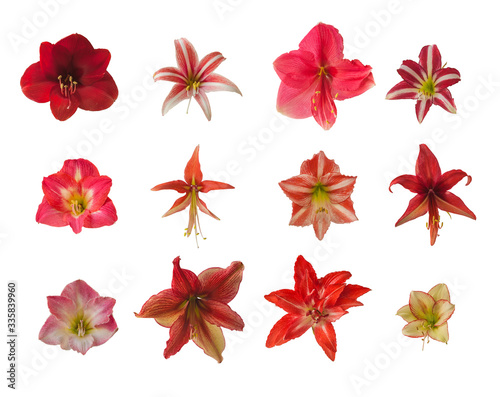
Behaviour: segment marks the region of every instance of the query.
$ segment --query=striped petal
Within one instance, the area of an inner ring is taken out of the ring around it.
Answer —
[[[77,183],[83,178],[89,176],[96,177],[100,176],[99,172],[97,168],[94,164],[87,160],[83,159],[79,159],[75,160],[66,160],[60,172],[70,175]]]
[[[285,289],[275,291],[269,294],[264,296],[265,299],[286,311],[297,315],[304,315],[307,311],[307,307],[301,295],[293,290]]]
[[[279,185],[288,198],[293,202],[301,206],[311,205],[312,195],[314,188],[315,184],[318,182],[316,178],[310,175],[302,174],[280,182]]]
[[[340,169],[338,165],[332,160],[328,159],[323,151],[321,151],[314,155],[312,159],[304,161],[301,166],[300,170],[300,174],[306,174],[314,176],[319,180],[323,175],[330,173],[340,173]]]
[[[190,78],[194,76],[194,73],[199,62],[197,53],[192,44],[185,38],[182,38],[174,41],[176,52],[176,57],[179,69],[186,78]]]
[[[386,95],[386,99],[390,100],[401,99],[418,99],[420,94],[418,88],[416,88],[412,85],[406,82],[407,81],[402,81],[392,88]]]
[[[331,222],[338,224],[350,223],[359,220],[356,216],[355,211],[353,207],[353,200],[349,198],[339,203],[331,204],[329,212],[329,217]]]
[[[328,194],[331,203],[336,204],[340,203],[344,201],[351,196],[357,177],[346,176],[338,174],[333,174],[329,173],[331,174],[327,174],[320,179],[320,182],[324,185],[324,189]]]
[[[198,303],[203,318],[210,323],[214,325],[232,330],[242,331],[244,327],[244,323],[240,316],[226,304],[215,300],[206,300],[204,299]]]
[[[153,78],[155,82],[160,80],[172,82],[184,85],[187,83],[187,80],[179,69],[174,67],[166,67],[160,69],[154,73]]]
[[[167,345],[164,351],[164,356],[166,359],[179,352],[182,347],[190,340],[190,336],[191,326],[187,320],[185,313],[184,315],[178,317],[176,321],[172,325],[169,332],[169,340],[167,341]]]
[[[227,304],[235,297],[239,289],[242,279],[244,267],[243,263],[239,261],[234,261],[226,268],[209,268],[199,274],[198,278],[200,282],[199,296],[203,295],[207,299],[215,300]]]
[[[441,107],[447,111],[451,113],[456,113],[457,109],[453,98],[450,92],[446,87],[438,92],[436,92],[433,96],[433,103]]]
[[[152,191],[167,190],[172,189],[170,190],[175,190],[180,193],[185,193],[189,191],[190,189],[190,185],[188,185],[185,181],[179,180],[175,180],[177,181],[171,181],[157,185],[151,189]]]
[[[50,205],[55,209],[62,212],[66,212],[70,211],[69,201],[72,196],[79,191],[77,182],[70,176],[61,172],[49,176],[44,178],[42,183],[42,187],[45,197]]]
[[[405,60],[397,71],[400,76],[410,85],[416,88],[421,88],[424,82],[428,79],[424,69],[417,63],[411,60]]]
[[[313,216],[314,212],[313,211],[312,206],[303,207],[299,205],[292,202],[292,216],[289,225],[294,226],[307,226],[312,224],[313,220]]]
[[[441,60],[441,55],[436,45],[429,45],[423,47],[419,55],[419,63],[426,72],[428,77],[433,76],[433,74],[440,69],[442,65]]]
[[[234,92],[242,95],[238,87],[230,80],[218,74],[212,73],[203,80],[200,85],[200,90],[204,91],[205,93],[219,91],[225,91]]]
[[[211,109],[209,101],[207,96],[204,92],[203,90],[199,90],[197,94],[194,97],[195,99],[202,109],[208,121],[212,120],[211,119]]]
[[[204,353],[213,358],[219,363],[223,361],[222,353],[225,347],[225,340],[222,331],[220,327],[212,324],[207,321],[200,319],[197,323],[193,324],[194,328],[197,331],[192,334],[192,339],[196,345],[203,349]]]
[[[421,123],[424,119],[432,104],[432,98],[424,96],[421,96],[421,98],[417,100],[416,106],[415,107],[416,111],[416,115],[419,123]]]
[[[80,183],[81,188],[81,192],[84,198],[87,203],[85,208],[86,208],[91,212],[95,212],[99,210],[107,199],[112,184],[112,180],[108,176],[103,176],[95,177],[89,176],[82,179]]]
[[[195,72],[195,76],[194,81],[202,81],[212,73],[225,59],[220,52],[212,52],[202,58]]]
[[[455,84],[459,82],[461,78],[458,70],[453,68],[446,68],[438,70],[435,74],[433,78],[436,90],[439,91],[444,88],[448,87]]]
[[[162,115],[169,113],[167,112],[184,100],[188,99],[188,92],[185,86],[180,84],[175,84],[163,103],[162,110]]]

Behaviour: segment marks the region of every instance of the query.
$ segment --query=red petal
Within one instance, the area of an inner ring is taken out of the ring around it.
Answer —
[[[308,308],[301,295],[299,295],[296,291],[287,289],[284,289],[276,291],[264,296],[265,299],[286,311],[289,313],[300,315],[306,315]]]
[[[155,72],[153,76],[155,82],[160,80],[174,82],[183,85],[187,83],[186,79],[178,68],[172,67],[165,67]]]
[[[332,94],[332,88],[331,83],[328,79],[323,77],[317,84],[314,94],[311,99],[311,112],[316,121],[323,129],[328,130],[332,127],[336,120],[337,115],[337,111]]]
[[[89,176],[84,178],[80,181],[81,191],[82,194],[87,203],[86,208],[91,212],[95,212],[99,210],[103,205],[106,200],[110,190],[112,184],[112,180],[108,176],[103,176],[95,177]]]
[[[306,226],[311,225],[313,221],[313,217],[314,213],[311,206],[303,207],[297,204],[292,202],[292,216],[289,225],[298,226]]]
[[[394,86],[386,95],[386,99],[390,100],[403,99],[418,99],[420,95],[419,90],[405,81],[402,81]]]
[[[166,98],[162,106],[162,115],[165,115],[170,110],[178,104],[184,100],[188,98],[187,90],[185,85],[175,84]]]
[[[313,54],[309,52],[300,50],[296,50],[282,55],[275,60],[273,64],[275,70],[282,82],[288,86],[300,90],[307,90],[319,76],[319,68],[315,61],[315,58]]]
[[[294,289],[303,299],[312,293],[313,291],[318,289],[318,282],[315,270],[309,262],[305,260],[303,256],[299,255],[295,263],[294,268],[294,276],[295,284]]]
[[[214,181],[207,180],[203,180],[200,185],[198,187],[200,188],[199,192],[206,193],[212,190],[230,189],[234,189],[234,187],[233,186],[226,183]]]
[[[87,160],[83,159],[78,159],[76,160],[66,160],[60,172],[66,174],[70,175],[77,183],[83,178],[89,176],[96,177],[100,176],[99,172],[97,168],[94,164]]]
[[[195,149],[191,157],[186,166],[184,173],[184,177],[187,184],[193,185],[197,185],[201,183],[203,179],[203,175],[201,169],[199,159],[199,152],[200,146],[198,145]]]
[[[212,52],[202,58],[195,72],[195,81],[202,81],[212,73],[225,59],[220,52]]]
[[[183,210],[189,206],[191,202],[191,193],[189,193],[177,199],[172,206],[162,217],[166,217],[173,214]]]
[[[180,268],[180,257],[176,257],[173,261],[174,266],[173,273],[172,284],[172,288],[174,293],[181,297],[188,297],[196,294],[199,290],[201,285],[200,282],[195,274],[189,270]]]
[[[355,211],[353,207],[353,203],[352,199],[348,198],[340,203],[334,203],[330,205],[328,214],[330,222],[338,224],[350,223],[359,219],[356,216]]]
[[[331,85],[333,99],[342,100],[358,96],[374,86],[375,84],[373,76],[371,72],[372,68],[368,65],[364,65],[358,60],[349,60],[345,59],[331,67],[327,68],[327,72],[331,74],[332,78]]]
[[[424,215],[428,212],[428,196],[425,194],[419,194],[410,200],[409,206],[408,206],[406,211],[396,223],[395,225],[396,227]]]
[[[304,161],[301,166],[300,170],[300,174],[308,174],[314,176],[319,180],[323,175],[330,173],[340,173],[339,167],[334,160],[328,159],[323,151],[321,151],[314,155],[312,159]]]
[[[80,97],[79,107],[85,110],[94,111],[100,111],[109,108],[114,103],[118,96],[118,89],[113,79],[107,71],[102,78],[91,85],[77,86],[77,92]]]
[[[198,64],[198,56],[192,44],[185,38],[183,38],[174,41],[175,46],[176,50],[176,57],[179,69],[183,72],[184,76],[189,78],[193,77],[193,76]]]
[[[213,73],[205,77],[200,86],[200,91],[207,93],[209,92],[224,91],[234,92],[240,95],[242,95],[238,87],[230,80],[218,74]]]
[[[82,35],[76,33],[63,38],[54,45],[59,45],[63,47],[68,50],[71,54],[81,51],[88,51],[94,49],[91,43]]]
[[[83,226],[87,228],[100,228],[100,227],[113,225],[118,219],[115,207],[111,199],[107,198],[105,202],[98,211],[89,213],[87,217],[85,218]]]
[[[172,181],[160,184],[156,186],[151,189],[153,191],[165,190],[172,189],[170,190],[175,190],[180,193],[185,193],[189,191],[190,189],[190,185],[186,184],[186,182],[181,180],[175,180],[177,181]]]
[[[447,88],[444,88],[437,92],[433,95],[433,103],[441,107],[445,110],[453,114],[457,112],[457,109],[453,98],[450,92]]]
[[[205,320],[214,325],[232,330],[242,331],[244,327],[244,323],[240,316],[234,311],[226,304],[213,300],[208,300],[204,299],[199,303],[200,309],[202,312],[202,316]]]
[[[463,171],[461,170],[451,170],[444,173],[436,185],[434,189],[435,192],[440,192],[449,190],[465,177],[467,177],[467,181],[466,186],[471,182],[472,178]]]
[[[166,360],[171,356],[177,353],[190,339],[191,327],[184,314],[183,316],[179,316],[170,329],[169,336],[169,340],[167,341],[167,345],[164,351],[164,356]]]
[[[244,267],[243,262],[235,261],[225,269],[219,268],[210,268],[200,273],[198,277],[201,285],[199,292],[199,295],[204,297],[205,299],[218,301],[224,303],[228,303],[237,295],[242,278]]]
[[[67,97],[62,94],[59,85],[52,87],[50,95],[50,106],[52,113],[57,120],[64,121],[68,119],[75,113],[78,108],[79,104],[79,97],[78,93],[76,93]]]
[[[427,188],[434,188],[441,178],[441,172],[439,164],[437,159],[435,156],[425,144],[421,144],[418,158],[416,164],[416,175]]]
[[[357,298],[372,290],[368,288],[357,285],[348,284],[344,289],[342,293],[336,302],[336,306],[338,306],[345,310],[349,309],[350,307],[361,306],[364,304],[358,301],[357,302]]]
[[[41,203],[38,208],[36,216],[36,222],[56,227],[63,227],[69,224],[66,214],[57,210],[50,205],[45,197],[44,197]]]
[[[440,192],[439,195],[436,193],[435,197],[438,208],[444,211],[453,213],[465,216],[475,220],[476,218],[475,214],[469,209],[459,197],[450,192]]]
[[[217,220],[221,220],[219,218],[208,209],[205,202],[198,197],[196,201],[196,204],[199,209],[204,213],[212,217]]]
[[[311,316],[307,316],[291,314],[287,314],[280,319],[273,327],[270,332],[266,341],[266,347],[270,348],[276,346],[282,345],[292,339],[299,337],[311,327],[313,323]],[[289,333],[290,328],[295,332]]]
[[[421,96],[417,101],[416,106],[415,104],[416,115],[419,122],[420,123],[422,123],[424,119],[432,104],[432,98]]]
[[[280,182],[279,185],[288,198],[293,202],[301,206],[306,206],[311,205],[314,188],[315,185],[318,181],[313,175],[302,174]]]
[[[313,327],[314,334],[317,342],[321,347],[327,356],[334,362],[337,349],[336,336],[334,328],[332,324],[324,321],[319,323]]]
[[[428,78],[424,69],[420,65],[415,62],[411,60],[405,60],[397,71],[400,76],[410,85],[416,88],[421,88],[424,83]]]
[[[345,288],[345,284],[331,284],[324,289],[320,297],[322,301],[318,305],[317,309],[321,312],[327,311],[329,313],[335,310],[337,300],[340,296]],[[342,315],[346,313],[342,308]]]
[[[72,66],[75,70],[75,74],[79,76],[77,80],[79,85],[80,84],[85,86],[94,84],[105,76],[106,70],[109,64],[111,56],[110,52],[105,49],[89,49],[74,53],[72,61]]]
[[[67,69],[71,62],[71,55],[65,48],[60,48],[54,52],[54,45],[48,42],[42,42],[40,46],[40,62],[41,70],[46,78],[54,83],[58,83],[58,76],[62,75],[67,73]]]
[[[185,299],[179,296],[171,289],[167,289],[162,291],[159,293],[150,297],[143,305],[139,313],[135,313],[135,316],[139,318],[159,318],[167,316],[178,316],[184,308]]]
[[[321,212],[316,212],[313,216],[313,226],[315,233],[315,234],[318,239],[318,240],[322,240],[328,229],[331,223],[331,220],[330,215],[323,211],[319,211]]]
[[[339,272],[335,272],[329,273],[323,277],[318,280],[319,283],[322,287],[322,291],[330,285],[333,284],[342,284],[344,283],[352,276],[350,272],[346,271],[337,271]]]
[[[55,81],[48,80],[41,69],[40,62],[37,62],[28,67],[21,79],[21,88],[26,97],[38,103],[44,103],[49,101],[51,90],[55,87],[59,87],[57,80]]]
[[[330,173],[323,176],[320,181],[324,186],[325,191],[328,193],[329,199],[332,204],[338,204],[344,201],[350,197],[353,191],[356,180],[357,177],[353,177]]]
[[[292,88],[283,83],[280,84],[277,100],[277,110],[284,115],[296,119],[303,119],[312,116],[311,107],[311,99],[315,91],[316,84],[315,82],[308,87],[309,88],[303,90]]]
[[[42,187],[45,197],[50,205],[55,209],[62,212],[69,212],[70,210],[68,200],[76,193],[78,193],[78,185],[73,178],[66,174],[60,172],[44,178],[42,183]]]
[[[455,84],[460,81],[460,74],[458,70],[453,68],[445,68],[437,71],[434,76],[434,80],[435,88],[438,92],[442,89],[450,86]]]
[[[441,55],[436,45],[430,45],[428,46],[424,46],[421,51],[419,55],[419,62],[422,67],[426,72],[428,76],[432,76],[434,73],[440,69],[442,65],[441,60]]]
[[[392,193],[391,187],[396,184],[400,184],[400,185],[414,193],[424,194],[427,193],[427,189],[415,175],[402,175],[393,179],[389,187],[389,191]]]
[[[335,27],[323,23],[319,23],[309,32],[299,44],[299,49],[310,52],[315,56],[316,61],[319,66],[326,65],[331,65],[343,59],[343,38]]]

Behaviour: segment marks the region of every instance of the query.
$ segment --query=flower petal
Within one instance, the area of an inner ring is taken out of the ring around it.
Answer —
[[[219,218],[208,209],[205,202],[199,198],[197,198],[196,203],[197,206],[200,210],[201,211],[206,214],[217,220],[221,220]]]
[[[336,305],[340,306],[344,309],[348,309],[349,307],[356,306],[360,306],[364,305],[356,300],[356,299],[370,291],[371,289],[359,285],[353,284],[346,285],[338,299]]]
[[[68,226],[69,222],[65,213],[57,210],[50,205],[45,197],[43,197],[42,201],[38,208],[36,216],[36,222],[56,227],[61,227]]]
[[[293,202],[301,206],[311,205],[314,187],[318,181],[313,175],[302,174],[280,182],[279,185],[288,198]]]
[[[331,284],[323,290],[320,296],[320,300],[317,305],[317,309],[321,312],[326,312],[330,313],[335,309],[336,303],[343,291],[346,286],[345,284]],[[344,309],[338,308],[342,314],[346,313]]]
[[[77,234],[81,232],[86,219],[89,214],[89,210],[85,210],[83,213],[77,216],[71,215],[73,214],[68,214],[67,217],[70,226],[75,234]]]
[[[202,81],[212,73],[225,59],[220,52],[213,52],[208,54],[202,58],[197,67],[195,74],[194,81]]]
[[[319,180],[324,185],[324,189],[328,194],[329,199],[332,204],[338,204],[344,201],[350,197],[353,191],[354,187],[357,177],[346,176],[339,174],[326,174]]]
[[[83,50],[73,53],[72,62],[72,66],[76,69],[79,76],[77,80],[79,84],[86,86],[93,85],[104,77],[111,58],[111,55],[109,51],[105,49],[86,49],[88,50]]]
[[[185,298],[177,294],[172,289],[168,289],[162,291],[159,293],[150,297],[143,305],[139,313],[135,313],[135,316],[139,318],[156,318],[168,316],[174,316],[176,319],[185,306]]]
[[[94,340],[93,335],[89,334],[84,335],[86,336],[80,337],[76,335],[71,335],[69,339],[69,346],[74,350],[84,355],[85,355],[88,350],[93,346],[94,346]]]
[[[174,41],[176,52],[176,57],[179,69],[182,71],[183,75],[189,78],[193,77],[196,68],[199,62],[197,53],[192,44],[185,38],[182,38]]]
[[[416,114],[419,123],[422,123],[424,119],[432,104],[432,98],[424,96],[421,96],[417,101],[415,106]]]
[[[99,297],[99,294],[84,281],[82,280],[77,280],[67,285],[66,285],[61,294],[61,296],[71,299],[76,304],[77,310],[82,310],[86,303],[92,299]]]
[[[313,54],[307,51],[300,50],[296,50],[283,54],[276,59],[273,64],[275,70],[282,82],[288,86],[300,90],[304,90],[310,87],[318,77],[320,69],[315,62],[315,58]]]
[[[400,184],[400,185],[414,193],[423,194],[427,193],[427,189],[417,177],[413,175],[402,175],[392,180],[389,187],[389,191],[392,193],[391,187],[396,184]]]
[[[457,109],[453,98],[450,92],[447,88],[444,88],[437,92],[433,95],[433,103],[441,107],[447,111],[451,113],[456,113]]]
[[[62,349],[69,350],[69,334],[68,328],[65,322],[58,320],[56,316],[50,315],[42,327],[39,334],[39,339],[45,343],[51,345],[61,345]]]
[[[48,296],[47,299],[49,309],[52,315],[53,315],[59,320],[65,323],[68,327],[76,320],[77,314],[77,308],[75,302],[68,298],[63,296]]]
[[[316,88],[316,84],[314,83],[304,90],[292,88],[281,82],[278,92],[277,101],[277,111],[288,117],[299,119],[307,118],[312,116],[311,105],[311,100]]]
[[[186,89],[185,85],[175,84],[166,98],[162,106],[162,115],[165,115],[170,110],[178,104],[188,98],[188,92]]]
[[[209,356],[213,358],[219,363],[223,361],[222,353],[225,347],[225,340],[221,328],[201,319],[194,326],[194,331],[192,335],[192,338],[195,344],[201,348]]]
[[[432,296],[427,293],[419,291],[412,291],[410,294],[409,304],[411,312],[416,318],[425,320],[432,321],[432,309],[435,303],[435,301]]]
[[[184,196],[177,199],[172,206],[162,217],[166,217],[173,214],[183,210],[189,206],[191,202],[191,193],[189,193]]]
[[[428,331],[426,327],[428,323],[427,322],[426,320],[416,320],[410,322],[403,327],[402,333],[406,336],[414,338],[417,338],[426,336]]]
[[[243,331],[244,323],[240,316],[226,304],[215,300],[202,299],[199,303],[199,306],[202,312],[202,316],[205,320],[214,325],[232,330]]]
[[[416,88],[421,88],[424,83],[427,79],[426,71],[419,65],[415,62],[411,60],[405,60],[397,71],[400,76],[410,85]]]
[[[79,52],[87,52],[95,49],[94,48],[88,39],[82,35],[74,33],[62,39],[55,44],[55,46],[60,46],[64,48],[71,54]]]
[[[79,159],[75,160],[66,160],[60,172],[67,174],[78,182],[83,178],[90,176],[96,177],[100,176],[99,172],[97,168],[94,164],[87,160],[83,159]]]
[[[331,73],[332,79],[331,84],[332,90],[331,92],[334,99],[343,100],[351,98],[360,95],[375,85],[374,79],[371,72],[372,68],[368,65],[364,65],[358,60],[351,60],[343,59],[331,67],[327,68],[327,73]]]
[[[117,324],[113,316],[109,316],[109,321],[103,324],[98,325],[90,332],[94,340],[93,346],[97,346],[101,345],[107,341],[117,332],[118,328]]]
[[[336,272],[332,272],[319,279],[318,282],[321,287],[321,291],[322,291],[330,285],[333,284],[343,284],[352,276],[350,272],[346,271],[338,271]]]
[[[445,323],[441,325],[440,326],[431,328],[428,332],[428,336],[437,341],[447,343],[449,339],[448,327],[448,323]]]
[[[266,341],[266,347],[270,348],[276,346],[282,345],[292,339],[299,337],[311,327],[313,323],[311,316],[307,316],[292,314],[286,314],[274,325],[269,334]],[[294,330],[291,334],[289,331],[290,329]]]
[[[62,212],[69,212],[71,209],[69,205],[69,201],[73,194],[78,193],[78,185],[72,177],[63,173],[59,172],[43,178],[42,187],[45,197],[50,205],[55,209]]]
[[[80,182],[81,192],[86,202],[86,207],[90,212],[94,212],[99,210],[104,204],[107,199],[112,183],[112,181],[108,176],[104,176],[95,177],[89,176],[84,178]]]
[[[331,203],[328,214],[330,222],[338,224],[350,223],[359,220],[356,216],[354,208],[352,199],[348,198],[340,203]]]
[[[113,225],[118,219],[115,207],[111,199],[107,198],[103,205],[97,211],[89,213],[87,217],[84,220],[83,226],[87,228],[100,228],[100,227]]]
[[[294,226],[307,226],[312,224],[313,220],[313,215],[314,215],[313,211],[312,206],[303,207],[297,204],[292,202],[292,216],[290,220],[289,225]]]
[[[178,84],[185,85],[188,83],[185,77],[179,69],[174,67],[166,67],[161,69],[160,69],[154,73],[153,78],[155,82],[160,80],[173,82]]]
[[[436,45],[429,45],[423,47],[419,55],[419,63],[426,72],[428,76],[432,76],[434,73],[440,69],[442,65],[441,60],[441,55]]]
[[[418,99],[420,95],[419,90],[412,85],[406,82],[407,81],[402,81],[394,86],[394,87],[390,89],[385,98],[389,100],[404,99]]]
[[[199,192],[206,193],[212,190],[230,189],[234,189],[234,187],[233,186],[226,183],[214,181],[206,180],[205,180],[201,182],[201,183],[198,187],[200,188]]]
[[[180,180],[175,180],[177,181],[172,181],[164,183],[157,185],[150,190],[154,191],[165,190],[170,189],[175,190],[180,193],[185,193],[189,191],[191,186],[184,181]]]
[[[88,301],[84,308],[84,317],[91,327],[107,323],[110,319],[111,314],[116,301],[114,298],[107,297],[103,297],[99,296]]]
[[[409,305],[405,305],[398,310],[396,314],[397,315],[401,316],[405,321],[410,322],[417,320],[417,319],[412,313]]]
[[[25,96],[34,101],[40,103],[47,103],[50,99],[50,94],[53,87],[59,87],[57,81],[58,80],[52,81],[47,79],[40,66],[40,62],[37,62],[28,67],[21,79],[21,87]]]
[[[406,211],[396,223],[395,225],[396,227],[424,215],[428,212],[428,196],[423,194],[419,194],[411,199],[408,206]]]
[[[184,173],[184,178],[187,184],[196,185],[201,184],[203,176],[200,166],[199,157],[199,150],[201,146],[197,145],[191,157],[186,166]]]
[[[309,32],[302,40],[299,45],[300,49],[314,54],[316,61],[318,65],[327,64],[333,64],[343,59],[343,39],[338,30],[334,27],[323,23],[320,23],[312,29]]]
[[[467,181],[466,186],[469,185],[472,180],[472,177],[468,175],[462,170],[451,170],[444,173],[436,185],[434,191],[438,192],[445,191],[449,190],[465,177],[467,177]]]
[[[71,62],[71,55],[66,48],[58,45],[54,52],[55,45],[48,42],[42,42],[40,46],[40,64],[41,70],[48,80],[55,82],[57,82],[60,75],[67,73],[67,69]]]
[[[211,109],[209,101],[207,96],[204,92],[203,90],[199,90],[197,94],[194,97],[197,103],[199,104],[203,111],[208,121],[212,120],[211,119]]]
[[[50,96],[50,106],[52,113],[57,120],[64,121],[68,119],[75,113],[79,106],[79,93],[76,93],[67,97],[62,94],[59,86],[54,86],[51,91]]]
[[[316,121],[323,129],[328,130],[332,127],[336,120],[337,116],[337,111],[332,94],[332,83],[325,78],[320,78],[320,80],[316,86],[315,92],[311,99],[311,113]]]
[[[331,220],[329,215],[324,211],[320,211],[313,215],[313,226],[315,233],[315,234],[318,239],[318,240],[322,240],[328,229],[331,223]]]
[[[226,268],[209,268],[199,274],[198,278],[201,284],[199,292],[199,296],[203,295],[205,299],[218,301],[224,303],[228,303],[237,295],[242,278],[244,267],[243,263],[239,261],[234,261]]]
[[[446,88],[450,86],[455,84],[460,81],[460,74],[458,70],[453,68],[445,68],[439,70],[435,73],[433,78],[436,91],[440,91],[441,89]]]
[[[475,220],[476,218],[475,214],[466,206],[462,200],[451,192],[447,191],[448,192],[439,193],[439,197],[436,193],[435,197],[438,208],[444,211],[453,213],[465,216]]]
[[[317,342],[321,347],[327,356],[334,362],[337,349],[336,336],[334,328],[332,324],[328,322],[323,321],[314,326],[313,327],[314,334]]]
[[[450,294],[447,286],[443,283],[439,284],[438,284],[432,288],[431,289],[428,293],[433,297],[436,302],[440,300],[445,300],[450,301]]]
[[[455,310],[455,305],[451,303],[447,300],[442,299],[437,301],[432,310],[435,318],[435,323],[433,324],[437,327],[447,322],[454,312]]]
[[[242,96],[242,94],[237,86],[230,80],[218,74],[213,73],[208,76],[204,78],[200,85],[200,91],[207,93],[209,92],[224,91],[234,92]]]
[[[419,153],[416,164],[416,175],[422,182],[426,187],[431,188],[435,187],[439,181],[441,177],[441,170],[437,159],[435,156],[425,144],[421,144]]]
[[[318,281],[316,273],[314,269],[310,263],[301,255],[299,255],[295,263],[294,268],[294,278],[295,284],[294,288],[301,297],[304,298],[312,293],[313,291],[318,289]]]
[[[297,315],[306,315],[308,308],[304,300],[300,294],[293,290],[285,289],[272,292],[269,294],[264,296],[265,299],[286,311]]]
[[[187,320],[185,314],[178,317],[171,327],[169,333],[169,340],[167,341],[167,345],[164,351],[164,356],[166,360],[171,356],[177,353],[190,339],[191,330],[191,326]]]
[[[200,283],[197,276],[191,271],[180,267],[180,258],[178,255],[173,261],[174,268],[173,269],[172,288],[174,293],[183,298],[193,295],[200,289]]]
[[[114,80],[108,72],[106,72],[103,77],[91,85],[83,85],[77,88],[77,92],[80,98],[79,107],[82,109],[90,111],[100,111],[109,108],[116,100],[118,96],[118,89]]]

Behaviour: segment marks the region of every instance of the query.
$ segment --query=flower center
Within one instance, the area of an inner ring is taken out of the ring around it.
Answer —
[[[325,67],[320,67],[319,73],[318,76],[322,76],[323,73],[326,77],[327,73],[325,70]]]
[[[77,329],[77,334],[80,338],[81,337],[85,336],[86,331],[86,327],[84,325],[83,320],[82,318],[78,324]]]
[[[422,93],[427,96],[433,96],[436,92],[435,88],[435,84],[432,78],[432,76],[430,76],[427,81],[424,82],[419,90]]]
[[[311,308],[307,313],[308,316],[312,316],[311,317],[315,323],[318,323],[321,319],[322,318],[327,316],[323,314],[320,311],[315,308]]]
[[[328,210],[327,208],[330,201],[328,193],[325,188],[325,186],[321,182],[317,182],[313,189],[312,196],[312,202],[316,209],[316,213],[323,212],[328,214]]]
[[[199,81],[195,81],[189,80],[187,83],[186,88],[187,94],[189,98],[186,114],[188,113],[191,100],[192,97],[197,95],[201,82]]]
[[[71,211],[74,216],[78,216],[82,214],[85,210],[87,204],[82,196],[75,196],[69,201],[70,203]]]
[[[68,74],[63,80],[63,75],[59,75],[58,77],[61,93],[64,97],[68,98],[68,104],[67,109],[69,109],[71,105],[71,95],[75,93],[76,92],[76,88],[78,83],[74,81],[72,76]]]

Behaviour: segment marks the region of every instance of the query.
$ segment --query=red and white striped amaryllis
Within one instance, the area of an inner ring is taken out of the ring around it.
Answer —
[[[213,52],[205,56],[199,61],[197,53],[192,44],[185,37],[174,41],[176,50],[176,56],[178,67],[166,67],[159,70],[153,76],[155,82],[161,80],[174,82],[175,84],[163,103],[162,112],[163,116],[171,109],[179,103],[189,98],[189,104],[193,96],[202,109],[207,119],[211,121],[211,109],[207,94],[208,92],[221,91],[228,91],[237,93],[242,95],[239,89],[233,82],[226,78],[213,72],[225,59],[220,52]]]
[[[456,113],[457,109],[453,98],[447,87],[455,84],[460,81],[460,74],[456,68],[442,68],[441,55],[436,45],[429,45],[422,48],[419,57],[419,63],[409,60],[405,60],[397,71],[403,80],[391,89],[385,98],[390,100],[399,99],[416,99],[416,115],[420,124],[423,121],[432,104],[438,105],[450,113]]]
[[[322,150],[312,158],[302,163],[299,175],[278,183],[292,203],[292,217],[289,224],[295,226],[307,226],[313,224],[317,239],[322,240],[329,227],[331,222],[339,224],[352,222],[357,220],[353,206],[353,202],[350,197],[353,191],[356,177],[342,175],[338,166],[334,161],[327,158]]]

